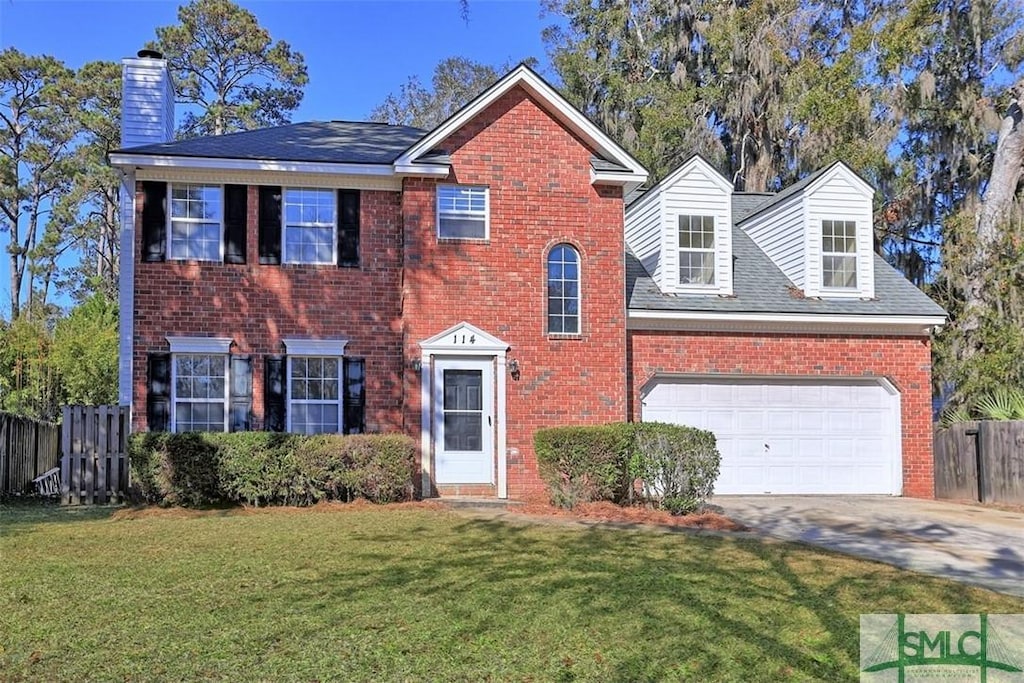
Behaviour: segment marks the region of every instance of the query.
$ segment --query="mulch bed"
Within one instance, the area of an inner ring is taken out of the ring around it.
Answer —
[[[644,524],[724,531],[748,531],[749,528],[737,523],[723,515],[710,511],[687,515],[673,515],[665,511],[636,506],[632,507],[623,507],[610,502],[583,503],[570,510],[562,509],[541,501],[532,501],[521,505],[509,506],[511,512],[533,516],[551,516],[574,519],[607,522]]]

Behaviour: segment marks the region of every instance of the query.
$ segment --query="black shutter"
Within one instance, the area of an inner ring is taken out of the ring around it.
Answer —
[[[252,403],[252,364],[250,356],[232,355],[230,361],[229,432],[249,431],[251,427],[250,418]]]
[[[338,265],[342,267],[359,267],[360,195],[359,190],[339,190],[337,194],[338,210]]]
[[[248,188],[243,185],[224,185],[224,212],[225,264],[246,264],[247,235],[247,196]]]
[[[149,353],[147,360],[147,420],[149,432],[167,432],[170,426],[171,355],[167,353]]]
[[[285,356],[266,356],[264,360],[265,370],[265,389],[264,393],[265,413],[265,431],[284,432],[286,427],[285,413],[286,409],[285,400]]]
[[[282,235],[281,212],[282,187],[266,186],[259,186],[259,263],[273,265],[281,263],[281,239]]]
[[[143,191],[142,222],[142,261],[147,262],[159,262],[165,260],[166,246],[166,213],[167,183],[147,181],[142,183]]]
[[[365,364],[364,359],[344,358],[344,385],[343,400],[344,434],[362,434],[365,430]]]

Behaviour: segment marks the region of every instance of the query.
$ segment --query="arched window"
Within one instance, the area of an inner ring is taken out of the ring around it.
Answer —
[[[580,261],[579,254],[571,245],[560,244],[552,248],[547,258],[547,325],[549,334],[580,334]]]

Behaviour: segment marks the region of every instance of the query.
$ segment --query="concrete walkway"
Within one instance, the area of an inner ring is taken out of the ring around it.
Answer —
[[[764,534],[784,540],[802,542],[1013,595],[1024,597],[1024,514],[968,505],[878,496],[716,496],[711,503],[722,508],[725,515]]]

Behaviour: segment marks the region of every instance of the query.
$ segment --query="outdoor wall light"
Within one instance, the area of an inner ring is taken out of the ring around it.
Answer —
[[[520,367],[519,363],[517,359],[511,359],[508,363],[508,369],[513,380],[517,382],[520,378]]]
[[[422,369],[422,358],[414,358],[409,363],[409,367],[414,371],[419,373]]]

